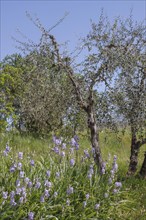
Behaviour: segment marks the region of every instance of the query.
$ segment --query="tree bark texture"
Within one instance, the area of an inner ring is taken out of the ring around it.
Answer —
[[[140,175],[144,178],[146,178],[146,151],[144,155],[144,160],[140,171]]]
[[[99,169],[100,174],[102,174],[102,166],[103,162],[100,148],[99,141],[99,136],[97,128],[96,121],[94,114],[94,112],[92,108],[87,108],[88,120],[88,126],[90,130],[91,136],[91,141],[92,147],[94,150],[93,154],[94,158],[94,160],[96,164]]]
[[[132,128],[132,133],[131,146],[131,150],[130,161],[128,170],[127,175],[130,176],[135,174],[137,169],[138,159],[139,150],[140,146],[138,140],[137,142],[136,133]]]

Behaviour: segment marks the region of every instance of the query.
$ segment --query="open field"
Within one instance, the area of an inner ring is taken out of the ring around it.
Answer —
[[[100,134],[100,139],[103,156],[106,163],[105,173],[101,178],[93,161],[90,143],[86,135],[80,135],[79,143],[69,139],[61,141],[57,139],[52,140],[52,138],[43,140],[30,137],[22,137],[18,135],[6,134],[0,136],[1,153],[0,169],[2,170],[0,184],[1,191],[0,203],[1,215],[0,219],[6,220],[13,219],[36,219],[80,220],[96,219],[103,220],[109,219],[114,220],[120,219],[129,220],[146,220],[146,180],[140,179],[137,175],[136,177],[126,178],[126,173],[128,165],[130,150],[130,137],[128,131],[124,135],[120,134],[115,135],[107,131]],[[143,159],[143,155],[146,147],[145,145],[141,148],[139,160],[139,169]],[[6,147],[6,142],[10,148]]]

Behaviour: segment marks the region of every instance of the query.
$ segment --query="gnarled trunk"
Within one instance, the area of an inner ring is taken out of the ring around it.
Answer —
[[[100,150],[98,134],[96,122],[94,110],[94,104],[93,91],[93,87],[95,83],[93,80],[93,85],[91,84],[89,91],[88,101],[86,103],[84,100],[81,93],[80,88],[76,81],[75,82],[74,75],[72,69],[66,69],[69,77],[75,90],[77,98],[80,108],[81,108],[87,113],[88,119],[88,126],[90,130],[91,134],[91,143],[94,150],[94,160],[99,170],[100,174],[102,174],[102,163],[103,163],[102,159],[101,150]]]
[[[131,146],[131,150],[130,161],[128,170],[127,174],[128,176],[133,175],[134,175],[137,169],[138,159],[139,150],[140,146],[138,140],[137,142],[136,134],[135,130],[133,128],[131,129],[132,133]]]
[[[146,153],[145,151],[143,163],[140,171],[140,175],[145,178],[146,178]]]
[[[91,134],[91,141],[92,147],[94,150],[94,160],[97,165],[97,166],[99,169],[100,175],[102,172],[102,164],[103,162],[100,148],[99,143],[99,136],[97,128],[96,121],[94,114],[94,112],[92,108],[88,108],[87,110],[88,120],[88,126],[90,130]]]

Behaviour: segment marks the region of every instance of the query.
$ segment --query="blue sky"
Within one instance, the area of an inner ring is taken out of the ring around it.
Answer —
[[[135,20],[140,21],[145,20],[145,9],[146,5],[145,1],[141,0],[130,1],[126,0],[121,1],[117,0],[112,1],[108,0],[98,1],[66,1],[61,1],[25,0],[1,0],[1,20],[0,49],[1,49],[0,58],[2,59],[8,54],[12,54],[19,51],[15,48],[15,43],[11,37],[15,37],[21,40],[21,36],[17,32],[17,27],[27,36],[35,41],[39,40],[39,32],[37,28],[32,24],[26,16],[26,10],[33,15],[37,15],[46,28],[48,28],[58,21],[64,14],[65,12],[69,12],[69,14],[66,18],[53,32],[60,43],[69,40],[69,49],[72,50],[76,45],[80,36],[85,36],[90,29],[90,19],[97,22],[102,8],[103,8],[106,15],[108,15],[109,19],[112,20],[117,16],[126,17],[130,14],[130,9],[133,8],[133,16]]]

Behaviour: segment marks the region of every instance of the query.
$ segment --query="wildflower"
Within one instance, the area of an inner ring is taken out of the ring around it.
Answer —
[[[119,190],[117,189],[113,189],[113,193],[115,194],[119,192]]]
[[[29,178],[27,176],[24,181],[27,185],[29,182]]]
[[[56,177],[59,178],[60,176],[60,172],[56,172]]]
[[[93,165],[90,165],[90,167],[89,172],[93,175],[94,172]]]
[[[71,205],[70,204],[70,200],[68,198],[66,201],[67,206]]]
[[[117,188],[121,188],[122,187],[122,183],[120,182],[115,182],[115,187]]]
[[[59,195],[58,194],[57,192],[54,192],[54,196],[55,198]]]
[[[6,144],[6,149],[5,150],[8,154],[10,151],[10,146],[9,148],[8,144]]]
[[[118,156],[114,155],[114,161],[117,161],[117,157]]]
[[[90,157],[88,150],[84,150],[84,153],[87,158],[91,158]]]
[[[71,142],[70,143],[72,147],[73,145],[73,148],[76,144],[76,140],[73,138],[71,138]]]
[[[91,179],[94,172],[93,167],[93,165],[90,165],[90,168],[87,174],[87,176],[90,180]]]
[[[77,143],[79,141],[79,137],[76,135],[75,134],[74,138]]]
[[[3,153],[4,156],[8,156],[8,154],[6,150],[4,150]]]
[[[118,168],[118,165],[116,161],[117,161],[117,157],[118,156],[114,155],[113,164],[112,170],[115,172],[117,172]]]
[[[10,204],[13,206],[17,205],[17,203],[16,203],[14,198],[11,198],[10,200]]]
[[[57,138],[56,136],[53,136],[53,141],[55,145],[61,145],[62,140]]]
[[[20,178],[24,178],[25,171],[24,173],[24,171],[20,171]]]
[[[92,147],[91,152],[93,155],[94,157],[95,153],[95,148],[93,148]]]
[[[29,212],[28,215],[28,220],[33,220],[34,218],[34,213],[33,212]]]
[[[70,160],[70,165],[73,166],[75,165],[75,160],[73,159]]]
[[[31,183],[33,182],[29,181],[27,186],[30,188],[31,188],[33,184]]]
[[[36,182],[35,188],[38,189],[40,188],[41,184],[40,182]]]
[[[73,148],[74,146],[77,151],[79,149],[79,145],[76,138],[74,138],[76,137],[72,138],[70,143]]]
[[[45,202],[45,199],[43,195],[42,195],[40,199],[40,202],[43,202],[41,203]]]
[[[4,151],[3,152],[4,156],[8,156],[9,151],[10,153],[10,148],[7,144],[6,147]]]
[[[26,198],[27,194],[26,192],[26,188],[24,187],[22,187],[21,190],[23,197]]]
[[[79,144],[77,143],[75,147],[76,150],[79,150]]]
[[[113,164],[113,171],[117,172],[118,168],[118,165],[115,161]]]
[[[87,205],[87,201],[83,201],[83,207],[85,208]]]
[[[88,200],[90,196],[89,194],[86,194],[86,199]]]
[[[99,202],[98,204],[95,204],[95,210],[98,210],[100,206]]]
[[[56,146],[55,145],[54,149],[53,149],[56,154],[59,154],[60,152],[58,147]]]
[[[12,173],[15,172],[16,168],[12,165],[10,168],[10,172]]]
[[[101,171],[104,176],[106,169],[106,162],[103,162],[102,165],[102,171]]]
[[[16,189],[16,195],[20,195],[22,190],[20,189],[22,188],[18,187]]]
[[[2,192],[2,195],[3,199],[7,199],[8,195],[8,194],[7,190],[6,192]]]
[[[67,190],[67,193],[68,195],[72,194],[74,190],[73,191],[73,187],[69,187]]]
[[[19,161],[17,166],[18,170],[21,170],[22,166],[22,163],[20,162]]]
[[[23,152],[18,152],[18,157],[19,159],[23,159]]]
[[[57,145],[61,145],[61,141],[62,143],[61,139],[56,139],[55,145],[56,144]]]
[[[48,169],[46,172],[47,177],[50,177],[51,173],[50,169],[49,171]]]
[[[101,171],[104,176],[105,173],[105,168],[101,168],[103,169]]]
[[[16,186],[19,187],[20,185],[20,180],[18,180],[20,179],[16,180]]]
[[[48,198],[50,196],[49,191],[50,190],[45,189],[44,196]]]
[[[111,177],[113,180],[115,172],[115,171],[113,169],[109,172],[111,173]]]
[[[61,153],[62,158],[63,157],[65,157],[65,152],[63,150]]]
[[[30,160],[30,165],[32,166],[36,165],[35,164],[34,160]]]
[[[117,156],[114,156],[114,158],[111,171],[110,170],[111,174],[111,176],[114,180],[114,176],[118,169],[118,165],[116,161],[117,160]]]
[[[92,173],[88,172],[87,176],[90,180],[92,177]]]
[[[24,198],[22,197],[20,197],[19,202],[21,205],[24,201]]]
[[[14,168],[17,168],[17,164],[15,163],[13,164]]]
[[[109,185],[113,184],[112,183],[112,179],[111,176],[108,180]]]
[[[51,188],[52,184],[50,181],[46,180],[45,181],[44,186],[49,187],[47,188]]]
[[[16,192],[12,191],[10,193],[10,198],[13,199],[15,195],[15,193]]]
[[[62,149],[65,150],[66,148],[66,144],[64,142],[62,145]]]
[[[74,148],[70,148],[70,152],[71,154],[74,153]]]

